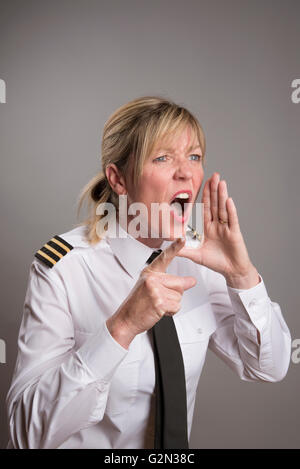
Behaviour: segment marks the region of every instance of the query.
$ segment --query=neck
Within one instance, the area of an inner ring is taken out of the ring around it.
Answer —
[[[136,238],[137,240],[138,241],[147,246],[151,248],[156,249],[160,248],[161,245],[164,240],[163,239],[155,238]]]

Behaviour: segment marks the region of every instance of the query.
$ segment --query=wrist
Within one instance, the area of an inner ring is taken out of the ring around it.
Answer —
[[[126,322],[119,313],[117,313],[109,318],[106,322],[107,328],[113,338],[124,348],[128,349],[130,344],[136,335],[128,326]]]
[[[258,272],[254,266],[245,274],[243,275],[238,274],[234,274],[226,275],[225,277],[227,286],[238,289],[249,289],[255,286],[259,283],[260,283],[260,278]]]

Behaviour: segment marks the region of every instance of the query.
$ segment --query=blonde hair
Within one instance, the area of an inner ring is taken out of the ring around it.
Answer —
[[[118,197],[111,188],[105,174],[106,168],[109,164],[114,163],[125,178],[128,174],[129,165],[132,164],[132,176],[134,185],[138,182],[141,175],[144,163],[156,144],[163,138],[171,134],[175,134],[190,126],[198,140],[202,152],[203,162],[205,154],[205,138],[201,125],[193,114],[185,108],[165,98],[154,96],[145,96],[133,100],[122,106],[112,114],[104,125],[101,148],[101,154],[102,170],[91,179],[81,191],[79,198],[77,215],[79,215],[83,202],[87,202],[89,212],[87,217],[80,225],[87,225],[87,237],[90,244],[95,244],[103,237],[104,233],[98,233],[97,224],[103,215],[97,215],[96,211],[98,204],[110,202],[118,209]]]

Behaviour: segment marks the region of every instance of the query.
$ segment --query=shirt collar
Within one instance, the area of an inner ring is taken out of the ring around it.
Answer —
[[[116,232],[116,237],[108,235],[106,237],[107,241],[118,260],[130,276],[134,278],[140,274],[141,270],[145,267],[146,263],[152,252],[156,250],[149,247],[134,238],[128,233],[117,223]],[[165,249],[172,241],[163,241],[163,242],[159,249]]]

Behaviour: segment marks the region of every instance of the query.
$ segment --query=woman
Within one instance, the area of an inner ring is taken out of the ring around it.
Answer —
[[[240,229],[235,204],[228,196],[226,183],[216,172],[205,182],[202,200],[204,207],[204,240],[201,246],[193,249],[183,245],[190,207],[194,204],[203,181],[203,165],[205,146],[203,131],[197,119],[186,109],[160,97],[143,97],[129,102],[116,111],[105,124],[102,142],[102,171],[83,189],[80,204],[87,198],[90,209],[89,217],[84,223],[72,230],[53,238],[38,251],[32,263],[18,343],[19,351],[12,383],[7,399],[11,440],[8,447],[21,448],[165,448],[187,447],[191,428],[196,390],[208,347],[230,366],[243,381],[281,381],[288,371],[290,352],[290,335],[279,306],[268,298],[262,277],[250,260]],[[111,218],[103,225],[107,203],[115,208],[117,231],[107,229]],[[144,212],[137,225],[133,208],[136,203],[143,204]],[[149,215],[155,202],[164,207],[154,222]],[[188,211],[180,214],[172,203],[188,201]],[[121,213],[119,200],[126,201],[126,218]]]

